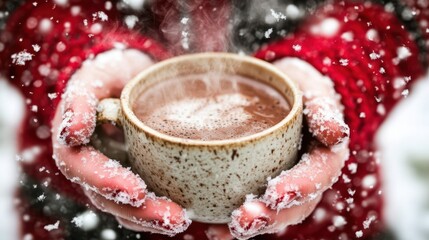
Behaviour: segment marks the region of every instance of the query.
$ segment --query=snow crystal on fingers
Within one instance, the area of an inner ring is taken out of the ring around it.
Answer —
[[[345,124],[343,115],[340,110],[335,107],[335,102],[333,99],[326,97],[319,97],[311,100],[307,101],[305,110],[304,110],[303,114],[310,118],[309,121],[310,128],[309,130],[314,136],[323,138],[326,134],[323,133],[325,132],[329,135],[335,133],[335,130],[329,128],[328,123],[333,123],[338,126],[341,134],[335,141],[335,145],[343,141],[345,136],[349,136],[350,130],[347,124]],[[315,107],[317,107],[318,111],[314,111]],[[320,139],[324,141],[328,141],[328,139]],[[315,128],[316,125],[319,128]]]
[[[90,142],[90,137],[95,128],[96,122],[96,118],[95,114],[84,112],[75,111],[69,107],[76,103],[76,99],[84,100],[91,110],[96,108],[98,101],[93,93],[81,88],[85,86],[81,86],[73,81],[73,82],[68,85],[66,92],[62,95],[62,100],[64,104],[62,106],[63,118],[59,126],[57,139],[60,144],[67,145],[69,144],[74,145],[86,144]],[[74,130],[71,129],[73,125],[76,118],[82,120],[75,124],[84,124],[87,126],[80,129]]]
[[[161,220],[148,221],[134,217],[130,221],[140,225],[148,230],[154,233],[160,233],[172,237],[176,235],[185,231],[189,226],[192,222],[189,217],[185,209],[181,213],[182,217],[178,223],[173,223],[170,221],[171,213],[169,209],[163,215]]]
[[[250,202],[251,200],[244,202],[245,209],[249,212],[253,212],[256,216],[259,212],[261,216],[259,216],[249,223],[243,225],[240,223],[240,219],[243,213],[241,209],[234,210],[231,215],[232,221],[228,225],[232,235],[236,238],[241,240],[242,239],[248,239],[262,233],[261,231],[267,228],[268,224],[269,216],[262,214],[262,210],[259,204],[254,202]]]
[[[95,190],[100,194],[107,199],[111,200],[117,203],[126,204],[136,207],[140,207],[144,203],[147,196],[141,199],[140,198],[141,193],[146,193],[146,185],[142,179],[137,175],[132,172],[130,168],[124,168],[117,160],[109,159],[103,166],[103,173],[99,173],[101,178],[105,178],[105,181],[109,181],[109,179],[113,179],[118,177],[129,182],[135,186],[128,191],[120,189],[114,189],[107,187],[105,187],[100,190]]]

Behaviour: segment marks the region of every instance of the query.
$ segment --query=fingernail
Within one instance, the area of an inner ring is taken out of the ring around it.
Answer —
[[[242,226],[239,224],[230,224],[229,227],[231,232],[234,237],[239,238],[247,238],[255,236],[259,234],[264,229],[269,225],[269,221],[268,218],[264,217],[261,216],[254,219],[249,223],[244,226]]]
[[[166,231],[168,235],[168,232],[173,233],[173,235],[184,231],[188,228],[192,221],[189,219],[184,218],[182,221],[175,223],[170,222],[172,221],[165,221],[164,219],[148,221],[149,226],[155,229],[161,230],[162,231]]]
[[[105,190],[102,195],[106,198],[113,201],[117,203],[126,204],[130,205],[134,207],[139,207],[144,203],[145,199],[146,198],[140,198],[140,194],[134,194],[136,193],[131,194],[125,191],[116,189],[117,190]]]
[[[282,195],[278,198],[276,200],[274,207],[276,209],[282,209],[288,207],[293,201],[297,199],[298,195],[297,193],[293,191],[290,191]]]
[[[69,128],[72,121],[73,111],[72,109],[68,108],[64,111],[64,112],[62,116],[62,121],[60,126],[58,138],[59,142],[65,145],[68,145],[72,143],[73,141],[70,136],[70,133]]]
[[[246,230],[249,231],[255,231],[255,232],[259,231],[263,228],[265,228],[268,224],[268,218],[264,217],[261,216],[256,218],[248,225]]]

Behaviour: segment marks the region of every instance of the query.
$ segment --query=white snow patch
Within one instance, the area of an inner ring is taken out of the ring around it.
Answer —
[[[402,100],[389,115],[387,119],[380,129],[377,135],[377,142],[380,148],[382,156],[381,163],[384,190],[383,192],[386,202],[384,211],[387,222],[394,234],[400,239],[426,240],[428,232],[421,228],[422,221],[425,215],[429,215],[429,209],[426,207],[429,200],[428,176],[416,173],[422,168],[417,166],[428,167],[429,151],[428,139],[429,133],[429,111],[426,110],[429,105],[428,91],[429,93],[429,77],[427,74],[423,79],[417,80],[413,87],[413,93],[407,98]]]

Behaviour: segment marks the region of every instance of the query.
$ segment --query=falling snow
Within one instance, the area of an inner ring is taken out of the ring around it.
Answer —
[[[106,21],[108,20],[108,16],[102,11],[98,11],[98,12],[92,14],[94,22],[97,18],[100,19],[102,21]]]
[[[283,13],[274,11],[273,9],[270,9],[271,14],[277,21],[277,22],[281,20],[286,20],[287,18]]]
[[[299,52],[302,48],[301,45],[295,44],[297,45],[293,45],[292,47],[295,51]]]
[[[99,219],[97,215],[91,211],[88,210],[80,214],[73,218],[71,222],[75,224],[78,227],[86,231],[89,231],[94,229],[98,226],[99,222]]]
[[[339,60],[340,64],[340,65],[345,66],[347,66],[349,62],[349,60],[347,59],[341,59]]]
[[[264,35],[266,39],[267,38],[270,38],[270,36],[273,31],[273,29],[271,28],[267,30]]]
[[[361,238],[363,236],[363,232],[360,230],[361,231],[357,231],[356,230],[355,235],[357,238]]]
[[[33,45],[32,44],[33,49],[35,52],[39,52],[41,47],[37,44]]]
[[[27,61],[31,61],[33,56],[35,56],[32,54],[27,52],[27,50],[24,50],[18,53],[15,53],[11,56],[13,64],[20,65],[24,66],[25,65]]]
[[[372,222],[376,220],[376,217],[375,216],[371,216],[367,218],[363,223],[363,225],[364,229],[368,229],[370,226]]]
[[[59,219],[56,223],[48,225],[45,225],[44,228],[46,231],[50,231],[58,229],[60,223]]]
[[[374,60],[380,58],[380,55],[374,52],[373,52],[369,55],[372,60]]]

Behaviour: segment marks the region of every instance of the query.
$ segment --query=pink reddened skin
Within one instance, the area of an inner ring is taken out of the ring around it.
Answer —
[[[143,69],[153,64],[152,60],[144,54],[134,50],[110,50],[85,63],[72,77],[52,122],[54,157],[59,168],[66,177],[72,181],[81,184],[94,206],[115,216],[120,224],[129,229],[164,234],[172,236],[186,230],[191,222],[182,208],[164,197],[160,198],[148,192],[142,179],[128,168],[123,167],[119,162],[110,159],[92,147],[87,145],[95,127],[96,106],[99,99],[110,97],[118,97],[126,82]],[[332,86],[323,81],[319,81],[321,77],[320,73],[311,71],[311,66],[296,66],[297,62],[280,60],[274,64],[295,80],[304,92],[305,115],[309,128],[315,139],[309,152],[303,155],[300,163],[270,181],[266,193],[260,198],[250,198],[238,209],[233,212],[230,225],[213,225],[208,227],[207,236],[211,239],[249,238],[260,234],[280,231],[286,226],[299,223],[311,213],[321,198],[321,194],[333,184],[340,173],[348,154],[348,128],[342,119],[341,108],[333,92]],[[315,176],[311,180],[308,176]]]
[[[110,97],[118,97],[125,83],[143,69],[153,64],[152,60],[145,55],[135,50],[112,51],[101,54],[95,59],[84,64],[82,68],[74,74],[59,106],[52,124],[52,138],[54,154],[54,158],[61,172],[71,181],[81,184],[92,203],[101,210],[113,214],[127,226],[139,226],[146,231],[166,234],[171,236],[183,231],[189,226],[190,222],[184,210],[178,205],[165,198],[159,198],[148,192],[142,179],[128,168],[123,167],[117,162],[108,158],[92,147],[86,145],[95,127],[96,104],[98,99]]]
[[[287,58],[275,61],[274,65],[287,74],[291,79],[297,83],[303,92],[306,118],[309,129],[315,139],[312,143],[309,152],[302,156],[300,162],[291,169],[284,172],[268,182],[267,190],[263,196],[257,199],[250,198],[238,209],[232,213],[232,222],[228,224],[233,236],[240,239],[246,239],[261,234],[281,231],[285,226],[299,224],[313,211],[320,200],[322,193],[335,183],[349,154],[348,145],[349,128],[344,122],[341,111],[341,105],[336,97],[332,82],[321,74],[310,65],[298,59]]]

